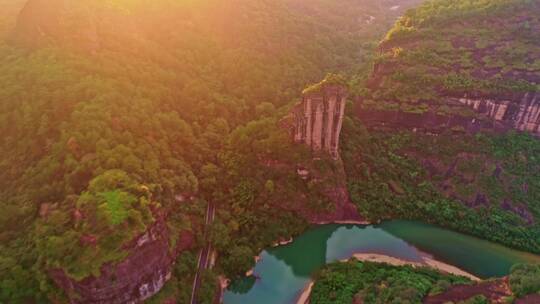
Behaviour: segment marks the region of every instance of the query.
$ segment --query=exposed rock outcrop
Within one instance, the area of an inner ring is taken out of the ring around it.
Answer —
[[[345,80],[340,75],[330,74],[322,81],[304,90],[302,101],[293,108],[284,126],[290,130],[291,137],[295,142],[309,146],[316,156],[312,159],[306,160],[304,166],[297,168],[297,174],[308,183],[319,189],[321,193],[332,205],[330,210],[315,210],[311,208],[299,208],[298,212],[311,223],[346,222],[357,222],[362,220],[357,211],[356,207],[351,201],[347,190],[345,170],[339,155],[339,143],[348,92]],[[322,172],[318,169],[317,162],[327,162],[326,157],[317,154],[321,152],[329,154],[333,160],[326,170]]]
[[[540,136],[540,93],[528,93],[523,96],[519,102],[508,100],[478,99],[468,98],[464,97],[459,99],[459,102],[473,108],[478,113],[486,115],[496,121],[501,122],[521,131],[526,131],[538,136]]]
[[[432,112],[418,113],[412,113],[395,110],[381,110],[362,108],[360,105],[356,107],[356,115],[368,128],[385,129],[402,129],[437,134],[453,129],[460,130],[470,133],[476,133],[482,130],[491,130],[503,132],[509,129],[503,125],[484,120],[480,120],[473,117],[468,117],[457,115],[443,115]]]
[[[418,122],[425,121],[427,125],[418,123],[413,128],[424,129],[443,128],[445,124],[450,127],[458,126],[473,132],[478,131],[478,127],[489,129],[489,122],[496,131],[513,129],[530,133],[536,136],[540,136],[540,95],[539,91],[540,77],[540,52],[538,35],[540,24],[536,16],[540,10],[540,3],[536,1],[517,2],[508,1],[504,3],[475,3],[465,9],[449,3],[442,5],[435,10],[429,5],[422,5],[409,11],[400,19],[379,46],[379,54],[367,84],[368,90],[362,94],[371,105],[371,110],[386,110],[406,113],[388,113],[391,121],[386,125],[393,125],[395,121],[411,125],[413,120]],[[449,106],[456,110],[447,112]],[[464,106],[462,111],[455,104]],[[366,118],[373,120],[367,112]]]
[[[115,265],[104,265],[101,269],[100,277],[91,276],[79,281],[72,279],[61,269],[51,270],[49,274],[56,284],[64,290],[70,299],[70,303],[112,304],[119,303],[139,303],[151,297],[161,289],[170,277],[174,262],[179,252],[188,248],[193,242],[193,237],[187,233],[182,234],[176,249],[171,249],[169,238],[170,233],[163,215],[143,234],[133,240],[125,246],[128,256],[122,261]]]
[[[445,114],[437,113],[436,109],[426,111],[422,113],[414,113],[397,110],[383,110],[364,107],[360,101],[356,104],[355,112],[365,125],[370,127],[394,129],[401,128],[432,133],[439,133],[450,130],[457,130],[469,133],[476,133],[481,131],[488,132],[502,133],[513,129],[530,133],[535,136],[540,136],[540,93],[530,93],[523,96],[520,102],[482,98],[458,98],[448,97],[446,106],[456,109],[461,106],[473,109],[479,115],[471,116],[456,114]]]
[[[293,136],[295,141],[310,146],[313,151],[323,151],[329,153],[336,160],[339,156],[339,139],[342,126],[345,107],[345,101],[348,95],[347,89],[343,82],[336,75],[329,75],[324,81],[304,91],[303,101],[293,109]]]

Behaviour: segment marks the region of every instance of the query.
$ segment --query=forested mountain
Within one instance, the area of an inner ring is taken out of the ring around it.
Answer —
[[[540,21],[533,12],[540,10],[538,2],[532,1],[477,1],[469,2],[437,1],[426,3],[420,8],[406,14],[387,35],[380,47],[380,56],[377,60],[376,72],[370,85],[377,88],[375,97],[380,100],[389,100],[400,101],[400,107],[409,112],[419,112],[428,110],[425,106],[414,106],[415,102],[429,101],[429,109],[444,114],[448,107],[446,100],[453,97],[474,106],[475,110],[486,113],[496,120],[507,121],[518,129],[538,133],[538,122],[535,116],[529,118],[527,114],[520,113],[519,106],[525,107],[524,111],[535,111],[537,106],[537,94],[539,81],[540,59],[538,52]],[[492,114],[481,106],[493,109]],[[482,98],[484,103],[474,102]]]
[[[539,160],[540,90],[540,2],[526,0],[433,0],[407,11],[381,41],[371,74],[355,86],[357,97],[345,120],[342,155],[347,175],[349,192],[361,215],[373,221],[401,218],[437,224],[526,251],[540,253],[540,165]],[[353,261],[331,264],[318,272],[309,303],[535,303],[539,301],[540,284],[537,266],[515,266],[508,278],[467,283],[424,270]]]
[[[330,196],[350,197],[362,217],[373,222],[396,218],[418,220],[447,227],[530,252],[540,253],[540,143],[536,137],[540,131],[539,59],[540,4],[531,0],[432,0],[403,13],[421,0],[120,0],[0,0],[0,213],[0,303],[124,303],[137,300],[152,303],[188,303],[197,266],[197,254],[208,240],[218,257],[215,268],[203,272],[197,303],[213,303],[218,275],[233,279],[244,275],[262,249],[304,231],[320,214],[331,215],[336,207]],[[318,82],[329,73],[341,73],[349,80],[351,95],[343,130],[341,158],[337,162],[294,143],[283,124],[306,86]],[[416,299],[464,280],[428,271],[368,265],[362,270],[347,267],[365,267],[352,262],[323,270],[315,300],[325,304],[326,293],[349,299],[361,289],[374,302],[374,287],[412,277],[420,283],[395,293]],[[518,297],[535,290],[535,268],[516,268],[512,289]],[[204,214],[215,207],[215,220],[206,228]],[[360,279],[344,284],[343,272]],[[366,275],[373,279],[368,286],[361,282]],[[388,284],[389,298],[397,285]]]
[[[540,120],[539,87],[540,32],[539,3],[535,1],[443,1],[427,2],[407,12],[381,42],[373,71],[365,87],[359,89],[359,101],[351,111],[346,130],[344,158],[349,179],[349,191],[362,212],[373,219],[396,218],[421,219],[529,251],[540,253],[539,199],[540,185],[538,154],[540,147],[537,137]]]
[[[344,0],[340,1],[249,1],[245,0],[223,1],[84,1],[4,0],[0,2],[1,25],[0,64],[0,204],[0,300],[10,303],[33,302],[66,302],[67,297],[110,301],[130,298],[130,289],[146,276],[156,276],[157,284],[143,294],[147,297],[158,291],[170,271],[173,277],[154,301],[174,298],[185,304],[190,295],[197,251],[202,242],[203,218],[207,200],[218,205],[218,218],[211,233],[222,256],[216,271],[232,277],[250,267],[254,253],[277,239],[298,233],[307,223],[295,210],[279,208],[301,192],[312,196],[314,206],[322,204],[315,187],[301,180],[294,171],[283,177],[281,164],[294,167],[306,152],[304,148],[292,145],[286,132],[277,126],[287,107],[307,84],[319,81],[328,72],[355,73],[365,68],[376,41],[411,1]],[[200,300],[208,304],[214,291],[214,273],[208,273],[209,283]],[[88,294],[112,283],[113,289]]]

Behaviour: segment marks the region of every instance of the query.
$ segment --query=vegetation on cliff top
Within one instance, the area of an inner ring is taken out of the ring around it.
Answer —
[[[302,93],[303,95],[307,95],[321,92],[321,91],[325,86],[340,85],[338,86],[348,87],[348,84],[346,78],[342,75],[338,74],[334,74],[330,73],[332,74],[327,74],[325,78],[320,82],[312,85],[304,89]]]
[[[540,4],[536,1],[525,0],[477,1],[436,0],[427,2],[417,8],[409,10],[396,24],[381,44],[381,54],[376,60],[376,66],[372,81],[373,90],[366,97],[380,101],[384,100],[403,103],[427,102],[433,106],[444,102],[444,97],[453,96],[487,97],[505,100],[519,100],[526,92],[535,92],[539,90],[540,77],[539,73],[540,67]]]

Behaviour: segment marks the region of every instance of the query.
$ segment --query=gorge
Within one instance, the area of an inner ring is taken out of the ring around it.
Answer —
[[[336,263],[357,253],[388,256],[422,265],[433,258],[484,279],[509,275],[504,295],[517,300],[540,293],[538,257],[540,250],[540,43],[540,2],[527,0],[117,0],[0,0],[0,247],[0,304],[84,303],[213,304],[219,299],[220,284],[227,278],[233,281],[225,295],[225,303],[292,303],[309,280],[315,280],[313,304],[410,303],[441,299],[457,302],[469,299],[446,297],[457,284],[468,284],[467,279],[431,269],[358,262]],[[256,276],[244,276],[251,268]],[[288,246],[272,247],[293,240]]]

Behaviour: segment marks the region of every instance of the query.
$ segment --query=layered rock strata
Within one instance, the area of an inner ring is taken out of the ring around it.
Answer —
[[[345,101],[348,95],[346,87],[338,84],[323,84],[320,89],[310,92],[304,94],[302,102],[293,109],[293,130],[294,142],[303,143],[311,147],[312,151],[323,151],[328,153],[336,160],[339,156],[339,140],[345,108]]]
[[[293,140],[297,143],[307,145],[314,153],[328,153],[334,160],[329,167],[332,168],[322,172],[316,169],[315,161],[326,161],[325,158],[316,156],[311,160],[306,160],[305,167],[298,168],[297,173],[301,178],[312,184],[318,184],[323,195],[333,205],[331,209],[323,211],[300,208],[299,213],[310,222],[319,224],[333,222],[358,222],[363,220],[358,214],[356,206],[350,200],[347,189],[345,171],[339,155],[339,143],[345,110],[346,100],[348,96],[348,91],[345,80],[339,75],[329,74],[323,81],[310,87],[304,91],[302,101],[292,109],[291,113],[285,121],[285,127],[289,129]]]
[[[470,98],[466,97],[458,98],[451,97],[447,99],[447,106],[455,110],[461,107],[467,107],[472,109],[479,115],[442,114],[433,109],[420,113],[415,113],[397,110],[381,110],[363,106],[360,100],[356,103],[355,110],[357,116],[366,126],[371,127],[394,129],[401,128],[432,133],[441,133],[448,130],[460,130],[470,133],[476,133],[480,131],[502,133],[513,129],[529,133],[535,136],[540,136],[540,93],[527,93],[519,101],[511,100],[500,100],[485,98]]]
[[[170,233],[164,218],[161,217],[143,234],[134,239],[124,247],[129,255],[122,261],[115,265],[103,265],[99,277],[91,276],[79,281],[72,279],[61,269],[51,270],[49,274],[55,283],[65,291],[69,298],[71,303],[108,304],[133,303],[139,303],[149,298],[158,292],[170,278],[173,265],[179,252],[188,248],[193,241],[192,237],[186,233],[182,235],[176,249],[170,249],[169,238]]]
[[[506,124],[517,130],[529,132],[534,135],[540,136],[540,93],[528,93],[523,96],[519,102],[507,100],[506,101],[502,101],[490,99],[473,99],[464,97],[459,99],[459,102],[472,108],[478,113],[486,115],[492,119]]]

